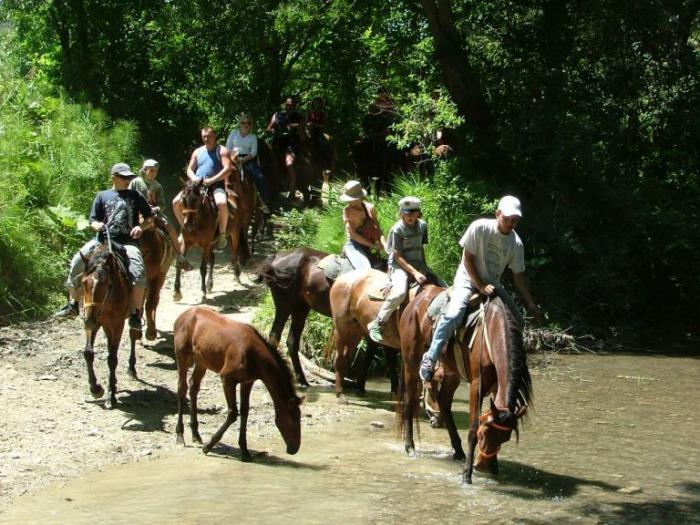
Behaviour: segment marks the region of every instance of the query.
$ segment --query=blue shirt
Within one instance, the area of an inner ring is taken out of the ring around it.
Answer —
[[[220,150],[221,146],[217,145],[213,150],[209,150],[204,146],[200,147],[196,152],[197,168],[195,174],[197,178],[204,179],[213,177],[223,170],[223,165],[221,159]]]

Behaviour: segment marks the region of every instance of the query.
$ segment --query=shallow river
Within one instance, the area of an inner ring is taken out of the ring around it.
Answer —
[[[347,416],[336,424],[305,427],[299,454],[287,456],[280,436],[264,442],[249,433],[249,446],[260,453],[252,465],[239,462],[237,448],[221,445],[207,457],[191,446],[177,456],[136,464],[113,467],[69,483],[20,498],[0,518],[1,523],[215,523],[442,523],[700,523],[700,412],[696,398],[700,381],[700,357],[600,356],[557,356],[546,368],[539,368],[540,356],[530,356],[536,402],[528,417],[518,445],[514,440],[504,445],[499,456],[501,471],[499,478],[475,477],[473,486],[461,484],[461,464],[452,461],[447,433],[422,421],[418,457],[408,458],[394,432],[394,417],[385,382],[377,381],[368,386],[374,393],[362,399],[351,394]],[[455,407],[466,447],[466,389],[459,390]],[[336,403],[331,390],[318,388],[307,393],[307,403]],[[237,443],[236,423],[224,437],[224,444]]]

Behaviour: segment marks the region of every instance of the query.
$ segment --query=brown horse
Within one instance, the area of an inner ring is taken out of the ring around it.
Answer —
[[[518,420],[524,414],[531,399],[531,380],[527,365],[521,327],[500,296],[483,301],[483,321],[472,334],[467,333],[462,341],[446,345],[440,357],[444,376],[436,398],[450,437],[455,459],[466,459],[451,409],[454,394],[460,382],[460,369],[463,369],[470,386],[470,425],[468,441],[469,449],[462,478],[471,484],[473,468],[498,474],[497,454],[502,444],[510,439],[513,430],[518,434]],[[444,289],[436,286],[426,286],[405,309],[400,320],[401,348],[403,363],[403,380],[400,384],[399,402],[397,406],[397,421],[403,432],[405,450],[410,454],[414,454],[413,421],[418,412],[421,386],[418,372],[422,356],[431,342],[433,322],[427,314],[429,304]],[[493,392],[496,401],[491,400],[489,411],[479,417],[483,398]],[[474,454],[478,443],[479,453],[475,464]],[[454,345],[457,352],[450,351]]]
[[[174,343],[178,372],[178,418],[176,427],[177,443],[184,444],[183,410],[186,403],[187,381],[187,371],[194,364],[189,391],[190,399],[190,424],[193,441],[201,444],[202,440],[198,431],[197,408],[197,398],[202,379],[208,369],[217,372],[221,379],[228,408],[226,420],[202,449],[206,455],[238,417],[236,402],[236,386],[240,383],[241,387],[239,444],[243,462],[252,459],[247,447],[246,430],[251,389],[257,379],[262,380],[271,396],[276,414],[275,422],[287,446],[287,453],[294,454],[299,450],[301,438],[300,417],[300,406],[302,399],[296,395],[291,372],[284,358],[252,326],[229,319],[206,307],[191,307],[177,318],[174,327]]]
[[[118,361],[118,350],[126,319],[130,313],[130,285],[127,277],[120,268],[115,255],[110,249],[102,244],[88,257],[81,255],[86,268],[82,280],[84,319],[86,334],[86,342],[84,353],[87,366],[90,391],[93,397],[99,398],[104,395],[104,388],[97,382],[93,367],[94,357],[94,343],[98,330],[102,328],[107,339],[109,376],[108,390],[106,402],[107,408],[114,408],[117,403],[116,393],[117,389],[116,369]],[[135,352],[136,340],[140,338],[140,331],[130,330],[130,347],[129,372],[134,378],[137,376],[135,366],[136,361]]]
[[[145,265],[147,277],[147,291],[145,309],[147,329],[145,334],[147,340],[153,340],[157,337],[156,324],[156,310],[159,304],[160,292],[175,254],[174,249],[166,232],[156,226],[154,226],[145,230],[141,239],[140,246]]]
[[[327,317],[331,316],[330,292],[333,281],[329,280],[318,266],[319,262],[329,254],[307,247],[301,247],[271,255],[256,269],[257,281],[264,280],[269,287],[275,307],[275,317],[268,337],[271,343],[277,346],[287,321],[291,316],[291,325],[287,340],[287,347],[290,354],[297,380],[300,385],[308,386],[299,358],[299,347],[301,337],[309,311],[313,310]],[[396,352],[386,352],[387,366],[390,375],[392,392],[396,391],[398,379],[396,371]],[[367,366],[377,349],[377,344],[368,339],[368,355],[366,361]],[[358,380],[358,389],[364,393],[366,369]]]
[[[203,252],[200,267],[202,300],[206,300],[207,293],[213,290],[213,269],[215,257],[213,247],[218,229],[218,213],[212,194],[203,185],[201,180],[195,181],[187,180],[182,189],[183,221],[184,254],[193,246],[199,246]],[[236,212],[229,215],[227,234],[231,260],[237,281],[240,281],[240,263],[245,263],[250,255],[248,247],[248,227],[252,218],[255,193],[253,183],[246,177],[243,182],[238,180],[241,176],[235,171],[228,176],[233,180],[232,188],[235,193]],[[176,267],[174,299],[178,301],[182,298],[181,289],[181,268]]]
[[[359,342],[367,333],[367,325],[376,318],[378,312],[382,305],[382,300],[372,300],[371,296],[380,294],[381,290],[389,284],[389,276],[385,273],[375,270],[366,270],[360,269],[341,275],[332,286],[330,293],[330,300],[334,330],[333,334],[336,350],[336,354],[334,366],[336,377],[335,391],[337,396],[341,402],[346,402],[343,393],[343,381],[348,369],[349,360],[353,356]],[[385,326],[383,344],[386,349],[400,350],[400,341],[398,327],[398,314],[394,314]],[[395,352],[387,351],[387,355]]]

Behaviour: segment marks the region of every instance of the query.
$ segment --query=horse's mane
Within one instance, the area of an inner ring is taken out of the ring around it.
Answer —
[[[276,347],[272,345],[266,337],[259,332],[256,328],[251,326],[254,333],[264,344],[267,349],[273,357],[278,365],[283,376],[284,376],[285,384],[291,385],[292,390],[296,396],[294,388],[295,380],[288,361],[280,352]]]
[[[514,413],[518,411],[521,407],[532,404],[532,389],[531,378],[527,364],[527,358],[523,338],[522,327],[511,310],[503,300],[498,298],[505,316],[509,375],[507,397],[507,404],[509,409]]]
[[[85,275],[90,274],[100,269],[102,269],[108,258],[112,253],[102,245],[96,249],[88,259],[86,266]]]

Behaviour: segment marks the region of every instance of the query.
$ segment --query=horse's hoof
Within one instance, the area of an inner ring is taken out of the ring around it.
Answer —
[[[176,444],[179,445],[184,446],[185,444],[184,436],[182,435],[177,435],[176,440]]]
[[[202,447],[202,452],[206,455],[210,452],[211,448],[209,445],[206,445]]]
[[[432,428],[441,428],[443,427],[443,423],[442,418],[438,416],[435,416],[430,418],[430,424]]]
[[[135,368],[129,368],[128,370],[128,374],[132,379],[137,380],[138,380],[138,376],[136,371]]]
[[[177,302],[181,301],[183,296],[182,297],[182,293],[180,291],[176,291],[173,295],[173,300]]]
[[[104,394],[104,390],[102,386],[98,384],[93,387],[90,388],[91,395],[95,398],[101,398]]]
[[[348,403],[348,401],[344,394],[341,393],[337,395],[337,397],[338,403],[342,405],[347,405]]]
[[[111,410],[116,408],[118,404],[116,397],[112,397],[106,400],[105,407],[109,410]]]
[[[193,434],[192,439],[194,443],[199,444],[201,445],[203,442],[200,435],[196,434]],[[208,448],[211,449],[211,447]]]
[[[148,329],[146,332],[146,339],[150,341],[155,340],[157,337],[157,333],[155,329]]]
[[[456,461],[465,461],[466,459],[464,452],[455,452],[453,455],[453,460]]]
[[[406,446],[405,449],[406,453],[408,457],[416,457],[416,455],[415,448],[412,446]]]
[[[472,483],[472,479],[471,475],[465,474],[463,476],[463,483],[465,483],[471,485]]]
[[[208,283],[206,288],[207,292],[207,293],[211,293],[213,290],[213,283]]]
[[[241,454],[241,461],[244,462],[252,462],[253,460],[253,458],[249,451],[242,451]]]

